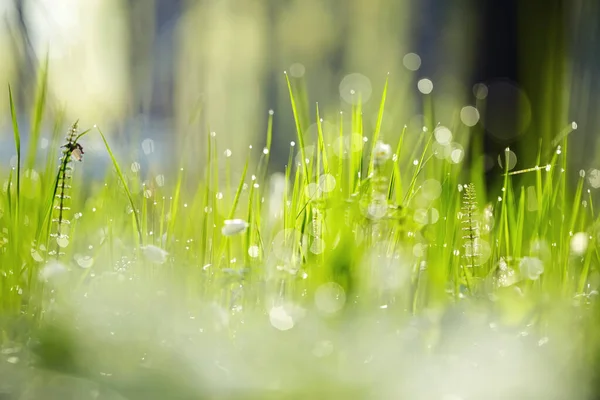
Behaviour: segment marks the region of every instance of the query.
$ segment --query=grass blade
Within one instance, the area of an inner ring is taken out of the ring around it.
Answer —
[[[96,127],[97,130],[101,136],[106,149],[112,162],[114,167],[121,182],[122,183],[135,218],[134,218],[139,241],[139,245],[143,245],[143,238],[138,211],[137,210],[133,198],[121,169],[111,149],[105,136],[100,128]]]

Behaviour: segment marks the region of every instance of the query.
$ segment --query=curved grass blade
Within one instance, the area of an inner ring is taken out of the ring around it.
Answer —
[[[109,145],[105,136],[99,127],[96,128],[101,136],[118,176],[122,183],[134,215],[135,223],[138,235],[139,245],[143,245],[143,237],[139,217],[138,212],[135,206],[132,195],[129,189],[124,176],[114,155]]]

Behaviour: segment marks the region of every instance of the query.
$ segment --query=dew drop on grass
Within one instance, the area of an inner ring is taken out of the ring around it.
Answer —
[[[217,192],[215,196],[217,200],[219,200],[223,199],[223,193],[221,192]]]
[[[505,151],[498,156],[498,163],[500,167],[504,170],[506,166],[509,171],[515,168],[515,167],[517,163],[517,157],[515,153],[511,150],[508,148],[506,148]]]
[[[334,282],[330,282],[322,285],[316,290],[314,299],[316,307],[322,312],[326,314],[333,314],[341,310],[344,306],[346,301],[346,297],[344,289],[338,284]]]
[[[151,139],[146,139],[142,141],[142,149],[145,155],[150,155],[148,154],[154,153],[155,148],[154,141]]]
[[[67,236],[63,235],[56,237],[56,241],[59,247],[64,248],[66,248],[69,244],[69,239]]]
[[[521,276],[525,279],[533,280],[537,280],[544,271],[544,267],[543,263],[539,258],[533,257],[523,257],[519,263],[519,267],[521,274]]]
[[[254,245],[253,245],[248,248],[248,253],[250,257],[255,258],[259,257],[260,251],[258,246]]]
[[[142,253],[145,259],[153,263],[162,264],[166,262],[169,253],[159,247],[152,245],[141,246]]]
[[[418,258],[422,258],[425,254],[425,246],[422,244],[418,243],[413,246],[413,255]]]
[[[294,328],[294,323],[293,319],[287,312],[284,307],[280,306],[271,308],[269,312],[269,318],[271,325],[275,328],[279,330],[284,331]]]
[[[434,133],[435,140],[441,145],[444,146],[450,144],[452,140],[453,136],[452,132],[447,127],[443,126],[439,126],[435,128]]]
[[[314,238],[310,248],[310,252],[317,255],[322,254],[325,249],[325,242],[320,238],[316,237]]]
[[[479,121],[480,117],[479,111],[475,107],[471,106],[466,106],[461,109],[460,114],[460,118],[463,124],[468,127],[472,127],[476,125]]]
[[[43,258],[40,254],[38,250],[36,248],[32,248],[31,251],[31,255],[34,260],[34,261],[39,262],[43,262],[44,259]]]
[[[600,170],[596,169],[592,169],[588,172],[587,176],[588,182],[591,187],[595,189],[596,189],[600,188]]]
[[[571,240],[570,246],[573,253],[577,255],[583,255],[587,249],[589,243],[589,239],[588,235],[584,232],[579,232],[574,234]]]
[[[378,220],[385,217],[388,211],[388,205],[386,201],[382,199],[374,199],[367,205],[366,212],[366,217],[372,220]]]
[[[461,162],[464,156],[464,152],[462,149],[456,148],[452,150],[450,154],[450,159],[452,163],[457,164]]]
[[[156,184],[160,187],[164,186],[165,182],[165,178],[163,174],[160,174],[156,176],[155,179]]]
[[[418,54],[414,53],[407,53],[403,58],[403,64],[405,68],[411,71],[416,71],[420,68],[421,64],[421,58]]]
[[[144,189],[144,197],[147,198],[153,197],[152,196],[152,191],[150,189],[146,189],[145,191]]]
[[[90,256],[88,256],[78,255],[75,259],[79,267],[83,269],[87,269],[91,268],[94,262],[94,259]]]
[[[140,163],[136,162],[133,162],[130,167],[132,172],[135,173],[139,172],[141,168],[141,167]]]

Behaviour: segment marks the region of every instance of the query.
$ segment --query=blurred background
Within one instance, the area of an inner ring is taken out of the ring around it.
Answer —
[[[176,162],[182,145],[203,155],[204,136],[193,133],[210,128],[237,155],[251,144],[263,148],[268,110],[275,110],[273,160],[277,168],[285,163],[295,131],[284,74],[287,70],[295,89],[306,90],[309,105],[301,122],[310,134],[317,100],[331,129],[338,124],[339,112],[350,108],[349,88],[360,90],[364,103],[365,130],[372,131],[385,79],[389,72],[390,84],[383,134],[392,143],[406,123],[415,134],[423,129],[423,100],[431,90],[437,124],[456,125],[462,106],[477,105],[490,170],[498,153],[508,145],[516,149],[520,168],[532,167],[536,156],[530,145],[542,139],[546,147],[576,120],[578,131],[574,138],[573,163],[584,169],[593,168],[599,85],[597,47],[599,5],[593,0],[244,0],[0,0],[0,82],[10,82],[14,89],[25,136],[39,68],[49,56],[49,80],[47,126],[42,136],[49,135],[55,116],[64,111],[65,122],[80,119],[82,128],[98,124],[118,142],[135,141],[138,152],[145,137],[153,140],[153,151],[168,164]],[[0,156],[9,158],[13,152],[7,94],[0,97]],[[424,87],[417,83],[426,77]]]

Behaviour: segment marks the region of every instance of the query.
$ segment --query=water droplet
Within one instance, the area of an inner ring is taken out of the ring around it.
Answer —
[[[574,234],[571,240],[570,247],[571,245],[571,250],[574,254],[579,255],[584,254],[587,249],[589,243],[589,239],[588,235],[584,232],[579,232]]]
[[[440,197],[442,190],[442,185],[438,180],[434,179],[428,179],[423,182],[421,186],[421,192],[424,197],[429,200],[433,201]]]
[[[290,66],[289,71],[290,71],[290,75],[295,78],[302,78],[304,75],[306,70],[304,65],[300,63],[295,63]]]
[[[141,166],[140,163],[136,162],[133,162],[130,167],[132,172],[136,173],[140,171]]]
[[[481,83],[478,83],[473,86],[473,93],[474,95],[477,99],[482,100],[486,98],[488,94],[488,88],[485,84]]]
[[[43,281],[48,281],[52,279],[56,278],[62,275],[67,272],[67,268],[61,263],[57,261],[52,261],[47,264],[40,270],[39,275],[39,279]]]
[[[68,246],[69,244],[69,240],[67,236],[65,235],[61,235],[56,238],[56,241],[59,247],[64,248]]]
[[[334,176],[330,174],[325,174],[320,176],[319,181],[319,189],[324,192],[327,193],[331,192],[335,189],[336,185],[336,180]]]
[[[520,272],[522,277],[528,279],[533,280],[537,280],[544,271],[544,267],[543,263],[539,258],[533,257],[523,257],[520,262],[519,265]]]
[[[160,187],[164,186],[165,180],[164,175],[160,174],[156,176],[155,179],[156,184]]]
[[[327,314],[334,314],[343,308],[346,301],[346,297],[344,289],[338,284],[334,282],[330,282],[319,286],[315,293],[315,304],[320,311]]]
[[[154,263],[161,264],[165,263],[167,259],[168,253],[164,250],[156,246],[152,245],[141,246],[142,253],[147,260]]]
[[[84,269],[88,269],[92,267],[94,260],[91,256],[84,256],[80,255],[74,258],[79,266],[80,267]]]
[[[151,139],[146,139],[142,141],[142,149],[145,155],[150,155],[148,154],[154,153],[155,148],[154,141]]]
[[[215,196],[216,198],[216,199],[220,200],[223,199],[223,193],[221,192],[217,192]]]
[[[265,147],[264,149],[263,147],[263,154],[267,155],[268,153],[269,155],[269,149]]]
[[[513,169],[514,169],[517,163],[517,157],[515,153],[508,148],[506,148],[505,151],[498,156],[498,163],[500,167],[504,170],[505,166],[509,171]],[[506,166],[505,162],[507,162]]]
[[[317,255],[322,254],[325,249],[325,242],[320,238],[316,237],[314,238],[310,248],[310,252]]]
[[[44,259],[43,258],[37,249],[33,248],[31,250],[31,255],[34,260],[34,261],[39,262],[43,262]]]
[[[343,78],[339,86],[339,93],[343,100],[349,104],[358,105],[359,103],[364,104],[370,99],[372,91],[371,83],[368,77],[358,73],[352,73]]]
[[[438,222],[439,218],[439,212],[436,208],[429,209],[416,209],[413,217],[415,221],[419,224],[425,225],[430,224],[434,224]]]
[[[422,62],[420,57],[418,54],[414,53],[407,53],[403,58],[403,63],[404,67],[411,71],[417,71],[420,67]]]
[[[433,82],[429,79],[425,78],[418,80],[417,86],[418,90],[423,94],[430,94],[433,90]]]
[[[452,140],[453,136],[452,132],[447,127],[443,126],[439,126],[434,129],[434,136],[437,142],[442,145],[445,146],[450,144]]]
[[[293,318],[286,312],[285,307],[279,306],[277,307],[273,307],[269,312],[269,318],[271,325],[275,328],[279,330],[284,331],[294,328],[294,323]]]
[[[233,152],[229,149],[227,149],[224,151],[224,155],[228,158],[231,157],[232,153]]]
[[[255,258],[259,257],[260,251],[259,247],[255,245],[253,245],[248,248],[248,253],[250,257]]]
[[[479,122],[480,116],[479,112],[476,107],[470,106],[466,106],[461,109],[460,114],[460,118],[464,125],[471,127],[475,126]]]
[[[591,169],[588,173],[588,181],[591,187],[595,189],[600,188],[600,170],[596,169]]]
[[[144,197],[147,198],[153,197],[152,196],[152,191],[150,189],[146,189],[145,191],[144,189]]]

